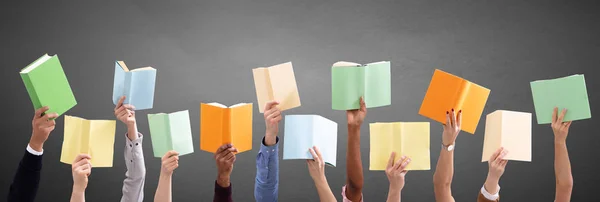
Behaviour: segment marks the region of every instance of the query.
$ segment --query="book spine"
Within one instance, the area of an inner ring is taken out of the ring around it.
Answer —
[[[267,78],[269,79],[266,79],[266,83],[268,95],[270,101],[275,100],[277,100],[276,99],[273,92],[274,90],[271,81],[270,72],[270,68],[267,68],[265,72],[265,78]]]
[[[133,73],[135,72],[125,72],[125,78],[123,95],[126,96],[124,103],[129,104],[133,104],[132,101],[133,99],[131,95],[133,94],[134,89],[133,82],[134,84]]]
[[[165,114],[163,119],[163,123],[164,123],[166,127],[164,127],[166,130],[164,133],[166,137],[166,143],[165,143],[168,147],[168,151],[176,149],[175,148],[174,144],[173,146],[172,136],[171,129],[170,114]]]
[[[92,126],[91,128],[92,121],[83,119],[84,118],[78,118],[78,123],[79,121],[82,128],[81,133],[81,138],[80,153],[83,153],[91,155],[91,150],[90,146],[92,145],[91,140],[92,140],[91,135],[93,135],[92,132]]]
[[[222,144],[233,143],[233,135],[231,134],[232,120],[232,109],[230,108],[226,108],[222,110],[224,110],[222,124],[223,128],[222,132],[223,131],[222,136],[223,140]]]
[[[458,98],[455,105],[455,108],[453,109],[457,110],[455,111],[462,110],[464,104],[467,98],[469,91],[471,85],[469,81],[464,80],[463,79],[462,84],[457,94],[457,98]],[[456,113],[458,113],[457,111]]]
[[[33,105],[36,110],[42,107],[38,96],[35,90],[35,88],[30,78],[28,73],[22,73],[20,74],[30,98]]]

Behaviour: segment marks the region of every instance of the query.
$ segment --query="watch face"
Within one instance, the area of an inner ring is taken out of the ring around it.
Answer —
[[[447,150],[450,151],[452,151],[454,149],[454,145],[449,145],[451,146],[448,146]]]

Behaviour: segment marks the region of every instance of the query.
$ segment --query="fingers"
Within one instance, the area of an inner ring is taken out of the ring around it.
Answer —
[[[277,110],[276,111],[272,113],[267,116],[267,120],[273,120],[281,115],[281,111]]]
[[[40,108],[35,111],[34,119],[38,118],[42,116],[43,113],[50,109],[49,108],[48,106],[44,106]]]
[[[499,163],[499,162],[503,161],[507,154],[508,154],[508,150],[504,149],[503,150],[498,156],[495,160],[495,161]]]
[[[460,128],[461,128],[462,118],[462,110],[459,110],[457,117],[456,124],[457,127]]]
[[[450,114],[451,116],[451,124],[452,128],[455,128],[456,126],[456,117],[454,109],[452,109]]]
[[[364,111],[365,112],[367,111],[366,104],[363,97],[361,96],[359,101],[360,105],[360,111]]]
[[[446,111],[446,123],[444,125],[452,127],[450,126],[452,126],[450,118],[450,115],[448,111]]]
[[[227,160],[228,160],[234,157],[234,153],[230,152],[227,152],[223,157],[222,159]]]
[[[556,123],[557,119],[558,107],[554,107],[552,114],[552,122],[555,123]]]
[[[116,114],[114,115],[120,116],[118,115],[122,114],[123,111],[126,111],[126,108],[122,106],[117,108],[116,108],[114,113]]]
[[[309,151],[313,157],[313,158],[316,162],[319,158],[319,156],[318,156],[313,148],[309,148]]]
[[[394,161],[396,154],[395,152],[392,152],[388,161],[387,168],[390,168],[394,166]]]
[[[220,146],[215,153],[216,154],[222,153],[223,151],[231,147],[231,144],[225,144],[221,146]]]
[[[166,165],[170,164],[174,162],[178,162],[179,158],[179,156],[178,155],[174,155],[172,156],[171,156],[168,158],[164,160],[163,160],[162,164]]]
[[[404,162],[406,160],[406,156],[402,156],[399,160],[398,158],[398,161],[396,161],[393,167],[394,170],[398,170]]]
[[[91,159],[91,156],[87,154],[81,154],[77,155],[73,162],[73,164],[75,164],[80,161],[84,159],[89,159],[87,160]]]
[[[121,107],[123,107],[129,110],[135,110],[135,106],[134,106],[130,104],[125,104]]]
[[[163,161],[171,157],[172,156],[177,156],[180,154],[176,151],[172,150],[170,151],[169,151],[166,153],[165,154],[162,158]]]
[[[322,153],[321,153],[319,148],[317,146],[313,146],[314,149],[319,158],[319,159],[323,159]]]
[[[501,147],[495,151],[490,157],[489,161],[490,163],[496,160],[501,153],[502,153],[504,149],[505,148]]]
[[[408,166],[411,161],[411,159],[407,157],[402,163],[400,167],[397,169],[404,171],[405,171],[407,166]]]
[[[507,164],[508,160],[501,160],[499,163],[500,166],[504,168]]]
[[[269,101],[271,102],[267,102],[265,107],[265,111],[267,111],[271,109],[279,104],[279,102],[275,101]]]
[[[567,109],[563,109],[560,114],[557,121],[559,123],[563,123],[563,120],[565,115],[567,111]]]
[[[45,114],[44,116],[42,116],[41,120],[48,121],[46,120],[54,119],[58,117],[58,114],[56,113],[49,113]]]
[[[117,105],[116,105],[115,110],[116,112],[116,109],[122,106],[124,101],[126,97],[125,96],[121,96],[119,100],[118,101]]]
[[[565,128],[568,129],[569,129],[572,122],[573,121],[569,121],[568,123],[567,121]]]

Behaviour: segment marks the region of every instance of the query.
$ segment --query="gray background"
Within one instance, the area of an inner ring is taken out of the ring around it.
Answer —
[[[498,109],[533,112],[529,81],[559,77],[579,73],[585,74],[593,114],[599,114],[597,91],[600,76],[595,70],[600,62],[600,14],[594,1],[477,1],[304,1],[296,0],[264,1],[221,1],[122,1],[118,3],[81,1],[1,1],[0,6],[0,59],[4,117],[0,124],[4,132],[0,147],[3,154],[0,190],[4,198],[31,133],[30,121],[34,111],[18,71],[45,53],[58,54],[79,104],[66,114],[93,119],[114,119],[111,98],[115,60],[124,60],[131,67],[152,66],[158,69],[154,109],[137,112],[139,130],[145,134],[144,146],[147,170],[146,201],[152,201],[160,169],[160,159],[153,158],[146,114],[190,109],[196,153],[181,158],[173,180],[173,201],[211,201],[216,170],[211,154],[199,151],[199,102],[217,101],[228,105],[243,102],[256,102],[251,68],[293,61],[302,106],[284,114],[319,114],[339,123],[337,167],[325,170],[330,184],[337,198],[345,181],[345,157],[347,140],[344,111],[331,111],[330,65],[341,60],[365,63],[390,59],[392,66],[392,106],[370,109],[361,133],[361,148],[365,179],[364,196],[367,201],[385,201],[389,184],[384,172],[368,172],[369,140],[367,123],[378,121],[430,121],[417,113],[434,69],[440,68],[487,87],[492,91],[475,136],[462,132],[457,141],[453,193],[457,201],[474,201],[487,173],[487,163],[480,163],[486,114]],[[533,163],[510,162],[501,181],[503,201],[552,201],[554,196],[553,137],[549,125],[533,125]],[[573,123],[568,142],[575,184],[572,201],[588,201],[595,196],[600,175],[595,161],[600,138],[593,130],[593,119]],[[72,183],[70,166],[59,162],[63,130],[63,118],[59,118],[57,127],[45,145],[44,163],[38,201],[68,201]],[[118,124],[115,148],[114,168],[94,168],[87,191],[88,201],[116,201],[120,198],[125,169],[123,153],[125,126]],[[303,160],[280,161],[280,201],[318,201],[318,196]],[[254,151],[239,154],[232,177],[235,201],[253,201],[255,158],[264,130],[264,121],[254,106]],[[433,201],[432,171],[409,171],[403,195],[404,201]],[[431,148],[432,169],[436,165],[441,137],[441,124],[431,123]]]

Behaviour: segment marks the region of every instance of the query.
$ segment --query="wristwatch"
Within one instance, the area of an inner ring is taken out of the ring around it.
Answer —
[[[455,144],[453,144],[447,145],[447,146],[442,143],[442,149],[449,151],[453,151],[455,147]]]

